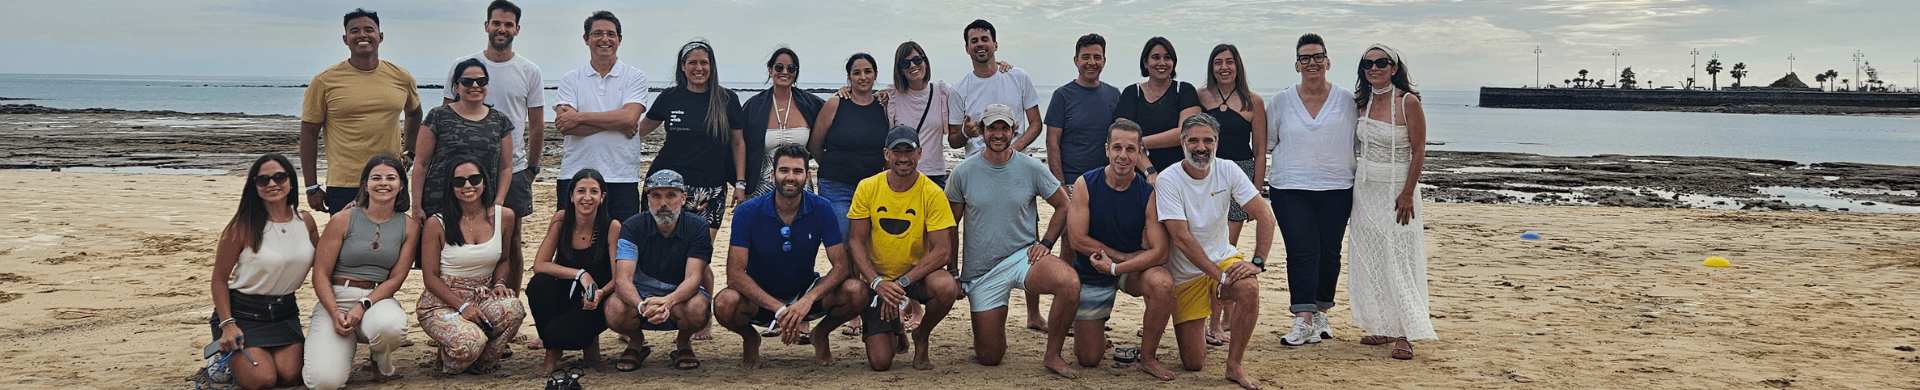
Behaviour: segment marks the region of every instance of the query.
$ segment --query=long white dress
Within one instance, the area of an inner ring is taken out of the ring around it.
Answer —
[[[1427,266],[1419,190],[1414,193],[1415,214],[1407,225],[1396,223],[1394,206],[1397,197],[1405,187],[1412,150],[1406,127],[1369,118],[1370,108],[1360,116],[1356,132],[1358,158],[1351,215],[1349,251],[1349,296],[1354,325],[1373,334],[1415,340],[1437,340],[1429,317]],[[1396,98],[1389,106],[1391,120],[1402,114],[1405,98]]]

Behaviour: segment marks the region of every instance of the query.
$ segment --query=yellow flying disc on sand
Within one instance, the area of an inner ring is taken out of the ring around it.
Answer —
[[[1731,266],[1730,262],[1725,258],[1717,256],[1713,256],[1706,259],[1703,263],[1704,266],[1711,267],[1716,267],[1723,268]]]

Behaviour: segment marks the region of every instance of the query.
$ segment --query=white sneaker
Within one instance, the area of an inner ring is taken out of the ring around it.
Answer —
[[[1312,317],[1313,326],[1318,330],[1318,339],[1324,340],[1334,338],[1330,331],[1328,316],[1325,312],[1315,312]]]
[[[1284,346],[1297,346],[1312,343],[1318,343],[1322,341],[1319,335],[1318,328],[1314,326],[1312,321],[1305,318],[1295,317],[1292,326],[1291,331],[1283,337],[1281,341]]]

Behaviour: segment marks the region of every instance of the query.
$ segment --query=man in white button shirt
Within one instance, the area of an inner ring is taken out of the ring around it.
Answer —
[[[590,64],[569,72],[561,79],[555,109],[555,128],[565,135],[563,157],[556,187],[559,210],[569,209],[572,178],[582,169],[595,169],[605,177],[606,204],[611,218],[622,221],[640,211],[638,184],[643,178],[640,170],[641,140],[636,137],[648,94],[647,78],[643,72],[618,60],[617,53],[622,38],[620,21],[610,12],[599,10],[586,19],[583,38],[591,56]]]

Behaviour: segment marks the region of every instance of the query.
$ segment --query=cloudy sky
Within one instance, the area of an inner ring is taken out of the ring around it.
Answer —
[[[1236,43],[1248,60],[1250,83],[1261,89],[1281,88],[1299,81],[1290,64],[1295,38],[1309,31],[1326,36],[1338,69],[1350,69],[1366,45],[1379,41],[1402,49],[1418,83],[1429,89],[1467,89],[1479,86],[1515,86],[1534,83],[1534,47],[1540,47],[1542,78],[1555,84],[1586,68],[1598,76],[1613,73],[1614,60],[1660,85],[1675,85],[1690,76],[1690,49],[1698,48],[1701,66],[1715,53],[1729,66],[1744,61],[1752,72],[1748,84],[1764,84],[1788,72],[1788,55],[1809,84],[1813,72],[1834,69],[1853,79],[1853,53],[1862,52],[1888,82],[1904,87],[1915,84],[1915,58],[1920,55],[1920,3],[1906,1],[1794,0],[1713,1],[1165,0],[802,1],[718,0],[692,1],[608,1],[589,6],[577,1],[522,0],[525,13],[516,51],[541,65],[549,79],[585,64],[588,55],[581,37],[583,19],[594,10],[607,9],[622,17],[626,33],[621,58],[661,80],[670,80],[673,51],[692,37],[705,37],[716,45],[723,83],[764,81],[766,55],[781,43],[795,48],[803,58],[803,82],[843,82],[842,61],[854,51],[870,52],[885,61],[898,43],[912,38],[930,49],[936,78],[955,80],[966,70],[961,28],[976,17],[996,23],[1001,39],[1000,58],[1027,69],[1044,89],[1071,80],[1074,38],[1094,31],[1110,41],[1107,82],[1118,84],[1138,81],[1137,51],[1149,36],[1167,36],[1179,49],[1181,79],[1199,82],[1207,50],[1219,43]],[[9,21],[0,25],[0,73],[307,77],[346,58],[340,16],[357,6],[380,12],[386,37],[381,57],[410,69],[425,83],[442,76],[452,58],[484,49],[484,0],[368,0],[356,2],[272,0],[94,0],[8,1]],[[1352,85],[1351,71],[1336,72],[1335,82]],[[1720,85],[1733,82],[1723,72]]]

